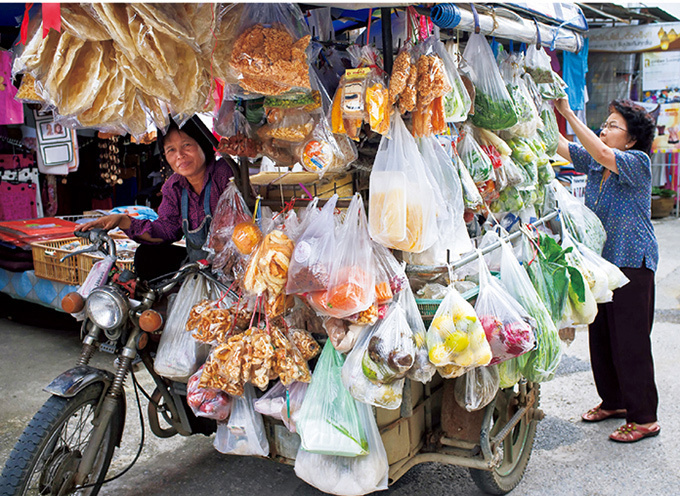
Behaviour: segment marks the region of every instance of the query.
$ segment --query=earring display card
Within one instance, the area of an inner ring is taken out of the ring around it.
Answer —
[[[36,193],[36,185],[27,183],[13,183],[2,181],[0,184],[0,220],[9,220],[32,219],[37,216]]]

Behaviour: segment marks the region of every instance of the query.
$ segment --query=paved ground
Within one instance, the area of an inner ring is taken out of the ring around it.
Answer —
[[[547,416],[539,425],[534,451],[525,477],[513,494],[534,496],[598,495],[680,495],[680,451],[674,440],[680,436],[679,416],[674,405],[680,397],[680,386],[676,378],[680,353],[680,220],[669,218],[654,223],[660,241],[661,259],[657,277],[657,317],[653,333],[655,362],[660,396],[659,416],[662,429],[661,436],[630,446],[611,443],[606,436],[622,421],[611,420],[598,424],[585,424],[579,421],[580,414],[598,402],[589,367],[586,332],[579,332],[566,353],[557,378],[542,387],[541,405]],[[212,448],[212,438],[199,437],[159,440],[147,431],[147,439],[141,459],[125,476],[104,488],[102,495],[139,496],[203,494],[307,496],[322,494],[295,478],[292,468],[264,460],[221,455]],[[78,329],[63,315],[0,298],[0,315],[13,315],[12,320],[0,317],[0,466],[4,463],[15,441],[28,421],[48,397],[42,389],[54,376],[71,366],[79,351]],[[413,469],[385,493],[396,496],[481,495],[464,468],[428,464]],[[136,452],[140,431],[133,396],[128,394],[129,422],[122,447],[114,462],[114,472],[128,465]],[[110,355],[98,354],[96,364],[109,367],[112,360]]]

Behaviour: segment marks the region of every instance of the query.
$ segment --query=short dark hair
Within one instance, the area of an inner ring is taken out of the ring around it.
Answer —
[[[640,150],[649,155],[655,134],[656,121],[647,111],[644,107],[627,99],[620,99],[611,101],[609,108],[609,113],[615,111],[622,115],[626,122],[629,135],[636,141],[632,148]]]
[[[157,138],[158,147],[161,157],[161,162],[165,165],[167,165],[164,150],[164,142],[167,135],[173,131],[181,131],[197,141],[197,142],[203,151],[206,159],[206,166],[210,161],[210,160],[215,154],[215,150],[211,142],[208,138],[194,121],[193,119],[189,119],[181,128],[173,119],[170,119],[170,124],[164,134],[161,130],[158,131]]]

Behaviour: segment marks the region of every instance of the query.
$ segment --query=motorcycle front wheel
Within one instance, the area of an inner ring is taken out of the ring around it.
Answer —
[[[89,477],[82,489],[68,487],[88,443],[94,427],[92,423],[102,392],[103,384],[94,384],[87,387],[71,398],[50,397],[29,423],[12,451],[0,477],[0,496],[17,496],[73,494],[94,496],[98,493],[104,480],[112,458],[117,442],[120,438],[122,427],[115,419],[120,412],[116,412],[106,431]],[[123,408],[122,400],[117,408]]]

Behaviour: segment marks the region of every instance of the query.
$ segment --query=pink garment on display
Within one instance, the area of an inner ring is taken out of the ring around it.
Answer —
[[[18,89],[13,85],[11,72],[12,58],[10,52],[4,50],[0,50],[0,125],[23,124],[24,120],[23,107],[23,103],[14,99]]]
[[[36,185],[29,183],[14,183],[3,181],[0,184],[0,221],[28,219],[36,218],[37,214],[36,195]]]

